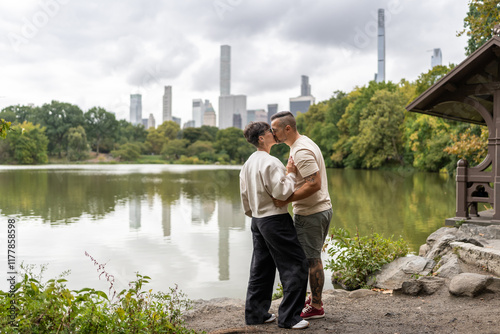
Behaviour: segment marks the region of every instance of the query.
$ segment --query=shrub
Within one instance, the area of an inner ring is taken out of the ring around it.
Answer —
[[[351,237],[349,232],[341,228],[334,229],[329,242],[331,246],[328,250],[330,257],[326,262],[325,268],[332,270],[332,278],[349,290],[353,290],[365,286],[368,276],[381,268],[384,264],[389,263],[400,257],[407,256],[409,249],[407,242],[402,239],[397,240],[393,240],[393,235],[389,238],[385,239],[375,232],[372,235],[360,237],[358,232],[354,237]]]
[[[12,299],[9,294],[0,290],[0,327],[3,333],[154,333],[196,333],[183,327],[182,311],[189,308],[190,301],[186,299],[183,293],[175,289],[171,288],[169,293],[152,293],[152,289],[144,292],[143,285],[149,282],[149,277],[136,274],[136,280],[130,282],[129,287],[116,294],[116,298],[109,299],[106,293],[89,288],[78,290],[70,290],[66,287],[64,278],[69,272],[62,273],[58,279],[51,279],[43,284],[41,278],[44,268],[42,267],[39,277],[31,272],[32,267],[21,267],[25,271],[22,281],[16,284],[16,290]],[[15,316],[18,327],[12,327],[9,321],[11,299],[16,306]]]

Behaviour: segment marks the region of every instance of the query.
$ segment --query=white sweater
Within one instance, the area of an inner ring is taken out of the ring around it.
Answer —
[[[295,174],[290,172],[287,176],[285,166],[276,158],[264,151],[255,151],[249,158],[242,167],[240,174],[240,189],[242,204],[246,216],[259,218],[274,215],[287,213],[287,206],[277,208],[272,201],[272,197],[281,200],[286,200],[294,192],[295,182]]]

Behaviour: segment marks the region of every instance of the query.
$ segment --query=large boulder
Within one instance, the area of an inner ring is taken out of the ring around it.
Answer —
[[[378,288],[397,290],[401,289],[403,282],[410,280],[414,276],[426,276],[431,272],[436,263],[433,260],[418,256],[410,256],[396,259],[396,260],[383,266],[379,271],[369,277],[367,284]]]
[[[413,280],[403,282],[402,287],[402,293],[410,295],[432,295],[443,286],[445,282],[443,278],[436,277],[432,276],[424,276],[417,279],[411,279]]]
[[[493,278],[490,276],[472,273],[462,273],[452,278],[449,285],[449,291],[451,295],[458,296],[463,296],[474,297],[485,291],[488,286],[494,282]]]

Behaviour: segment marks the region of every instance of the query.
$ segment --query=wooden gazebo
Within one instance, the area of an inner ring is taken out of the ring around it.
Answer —
[[[487,157],[477,166],[469,168],[466,160],[460,160],[457,167],[456,186],[456,216],[445,220],[447,225],[452,225],[456,222],[465,220],[480,224],[500,224],[500,37],[494,36],[466,59],[418,97],[405,108],[409,111],[422,113],[454,120],[478,124],[487,126],[489,131]],[[494,209],[478,212],[477,203],[490,203]]]

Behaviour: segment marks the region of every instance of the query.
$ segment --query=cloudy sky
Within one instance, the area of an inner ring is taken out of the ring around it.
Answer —
[[[209,99],[218,112],[220,46],[226,44],[232,46],[231,93],[247,95],[247,109],[266,108],[267,104],[279,103],[279,110],[289,110],[288,98],[300,95],[300,76],[308,74],[315,101],[327,100],[335,90],[351,91],[355,86],[363,86],[373,79],[377,68],[377,41],[376,34],[377,10],[384,7],[386,20],[386,79],[398,83],[402,78],[413,80],[430,68],[431,49],[442,48],[443,64],[462,62],[467,37],[456,37],[456,32],[462,29],[467,7],[467,0],[307,0],[105,0],[25,0],[15,2],[3,0],[0,6],[0,65],[0,109],[10,105],[31,103],[39,105],[55,100],[77,104],[84,112],[95,106],[103,107],[128,120],[130,94],[142,93],[144,119],[152,112],[158,122],[161,118],[163,87],[170,84],[173,88],[173,114],[185,122],[191,118],[192,98]]]

